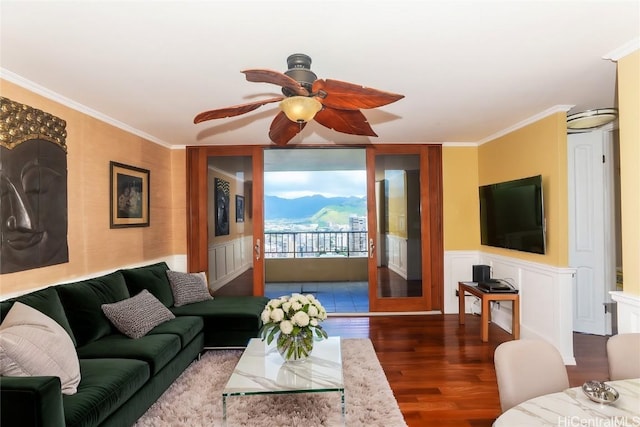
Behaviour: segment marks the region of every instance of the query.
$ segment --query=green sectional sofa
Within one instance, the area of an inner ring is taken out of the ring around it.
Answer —
[[[260,315],[268,299],[263,297],[218,297],[176,307],[167,273],[168,267],[165,262],[137,268],[119,270],[104,276],[67,284],[53,286],[0,302],[0,320],[3,320],[15,302],[20,302],[37,310],[57,322],[70,336],[78,357],[80,372],[80,380],[75,394],[62,394],[59,376],[0,376],[0,426],[5,427],[43,426],[50,427],[126,426],[133,424],[158,398],[204,349],[236,347],[244,347],[250,338],[257,337],[261,324]],[[156,326],[143,336],[135,339],[121,333],[103,313],[102,305],[117,303],[135,296],[146,289],[176,316]]]

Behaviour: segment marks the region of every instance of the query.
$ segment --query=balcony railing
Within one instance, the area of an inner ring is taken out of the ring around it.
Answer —
[[[366,257],[368,233],[364,231],[323,231],[321,232],[265,232],[264,239],[264,246],[265,258],[307,258],[325,256],[348,257]]]

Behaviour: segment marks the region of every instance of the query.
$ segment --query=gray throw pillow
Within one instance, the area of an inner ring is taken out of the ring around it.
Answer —
[[[166,307],[154,296],[147,290],[142,290],[140,293],[133,297],[114,303],[100,305],[105,315],[120,332],[132,338],[139,338],[145,335],[154,328],[164,322],[176,318],[171,311]]]
[[[174,305],[177,307],[191,303],[213,299],[209,291],[205,273],[185,273],[168,270],[167,274],[171,287],[174,299]]]

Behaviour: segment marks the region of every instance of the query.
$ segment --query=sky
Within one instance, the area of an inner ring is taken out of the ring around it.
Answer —
[[[294,198],[319,194],[328,197],[348,197],[352,196],[361,197],[366,197],[366,170],[349,171],[342,170],[338,171],[302,171],[264,172],[264,194],[284,198]]]

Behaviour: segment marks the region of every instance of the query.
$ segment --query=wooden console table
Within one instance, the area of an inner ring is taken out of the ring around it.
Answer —
[[[458,294],[459,302],[459,324],[465,324],[465,292],[473,295],[481,299],[481,338],[482,342],[488,342],[489,323],[491,319],[490,307],[489,305],[490,301],[512,301],[513,306],[512,313],[512,335],[515,340],[520,338],[519,294],[515,293],[493,292],[485,292],[477,287],[476,282],[459,282],[459,290]]]

